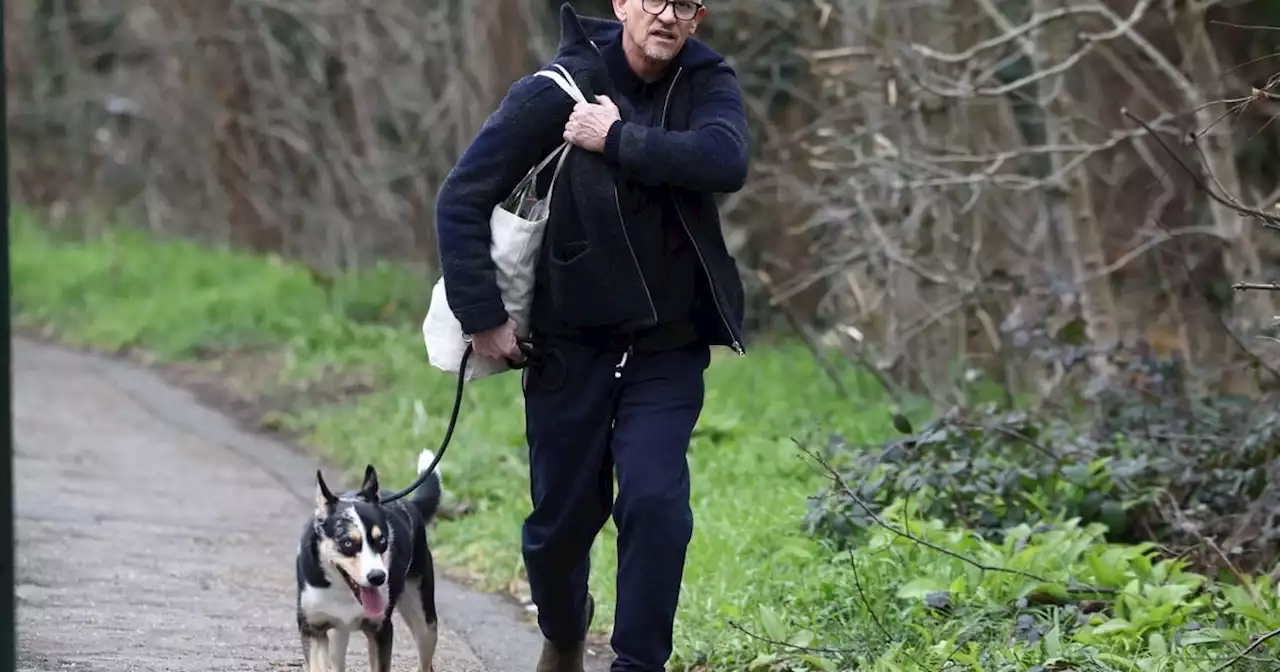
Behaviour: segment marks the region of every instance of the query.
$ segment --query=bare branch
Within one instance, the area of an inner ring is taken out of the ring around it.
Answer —
[[[1169,155],[1183,170],[1188,178],[1192,180],[1197,188],[1214,200],[1245,216],[1251,217],[1261,221],[1266,228],[1280,231],[1280,216],[1271,215],[1255,208],[1244,206],[1227,199],[1208,186],[1204,179],[1194,170],[1144,121],[1131,113],[1128,109],[1122,109],[1121,113],[1141,126],[1164,148]]]
[[[1238,290],[1251,290],[1274,291],[1280,291],[1280,283],[1264,283],[1238,282],[1233,285],[1233,289]]]

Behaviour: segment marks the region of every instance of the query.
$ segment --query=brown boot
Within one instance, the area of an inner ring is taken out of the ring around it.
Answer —
[[[584,672],[585,642],[585,632],[583,638],[564,651],[557,649],[551,641],[544,639],[541,654],[535,672]],[[588,593],[586,603],[586,626],[589,630],[594,614],[594,600]]]

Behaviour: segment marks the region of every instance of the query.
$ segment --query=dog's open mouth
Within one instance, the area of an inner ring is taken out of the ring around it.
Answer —
[[[374,587],[363,587],[359,585],[344,571],[339,568],[339,571],[355,598],[361,604],[366,618],[382,618],[385,607],[383,597],[378,588]]]

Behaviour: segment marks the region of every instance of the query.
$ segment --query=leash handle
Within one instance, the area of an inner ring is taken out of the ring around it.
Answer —
[[[535,363],[534,359],[538,358],[539,354],[532,341],[527,339],[517,339],[517,347],[525,357],[521,360],[515,360],[511,358],[506,358],[506,361],[511,368],[515,370],[521,370],[526,368],[531,364]]]

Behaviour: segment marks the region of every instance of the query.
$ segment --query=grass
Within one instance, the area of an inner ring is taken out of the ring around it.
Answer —
[[[1270,580],[1245,577],[1236,584],[1215,584],[1144,548],[1103,543],[1100,529],[1063,522],[1047,532],[1016,531],[1000,546],[913,515],[928,491],[885,512],[889,525],[915,539],[876,527],[851,548],[835,549],[800,530],[808,498],[827,484],[791,441],[837,431],[853,442],[874,442],[893,431],[876,383],[851,372],[844,382],[854,399],[841,398],[799,345],[784,342],[756,345],[746,359],[720,352],[708,372],[708,397],[690,452],[696,532],[689,552],[676,636],[675,666],[726,669],[1013,670],[1119,670],[1149,672],[1208,670],[1237,654],[1254,636],[1280,627],[1280,598]],[[160,242],[120,227],[86,242],[56,237],[28,217],[17,217],[12,228],[13,298],[17,325],[50,329],[65,343],[98,348],[142,350],[162,362],[231,357],[238,351],[265,349],[280,355],[279,383],[321,385],[337,372],[373,381],[373,391],[332,406],[311,402],[284,408],[270,421],[299,434],[305,444],[343,468],[348,485],[372,461],[391,488],[411,479],[416,451],[439,444],[453,399],[454,379],[427,365],[418,329],[427,294],[426,281],[388,265],[323,283],[303,269],[271,259],[177,242]],[[441,522],[432,541],[442,562],[475,578],[483,589],[521,592],[520,525],[529,505],[519,378],[506,375],[469,384],[452,448],[442,464],[448,498],[469,505],[469,515]],[[593,549],[592,590],[598,599],[597,633],[608,633],[613,615],[614,530],[610,523]],[[1079,598],[1065,595],[1069,578],[1105,588],[1106,614],[1086,614]],[[1232,671],[1277,669],[1263,645],[1248,657],[1233,660]],[[415,403],[426,408],[430,422],[415,432]]]
[[[281,375],[292,381],[318,380],[328,369],[359,371],[377,381],[376,390],[339,407],[300,408],[275,421],[305,437],[303,442],[343,467],[350,483],[367,462],[375,463],[388,486],[409,481],[418,449],[439,444],[452,403],[455,379],[427,365],[417,323],[425,312],[426,282],[390,268],[339,279],[330,297],[305,269],[242,253],[202,248],[186,241],[161,242],[121,227],[88,242],[57,238],[29,218],[17,217],[13,231],[13,284],[17,324],[51,328],[69,344],[110,349],[139,348],[168,363],[208,353],[250,348],[282,348],[287,366]],[[789,584],[778,563],[815,556],[821,549],[798,527],[806,497],[819,490],[823,479],[805,462],[790,439],[804,417],[869,441],[891,430],[873,381],[851,374],[845,385],[864,398],[851,403],[836,396],[829,381],[799,345],[779,344],[755,348],[746,359],[720,351],[709,370],[706,405],[690,450],[696,532],[687,560],[677,645],[681,657],[692,660],[741,645],[742,635],[726,627],[726,619],[740,618],[763,593]],[[440,525],[434,542],[443,561],[476,576],[482,588],[518,591],[523,572],[519,548],[519,528],[529,505],[519,378],[507,375],[470,383],[451,449],[441,465],[450,497],[469,503],[472,514]],[[612,625],[616,532],[610,522],[594,546],[591,589],[598,598],[597,633],[607,633]],[[422,434],[414,434],[414,401],[421,401],[431,419]],[[387,323],[368,322],[370,316],[381,316]]]

